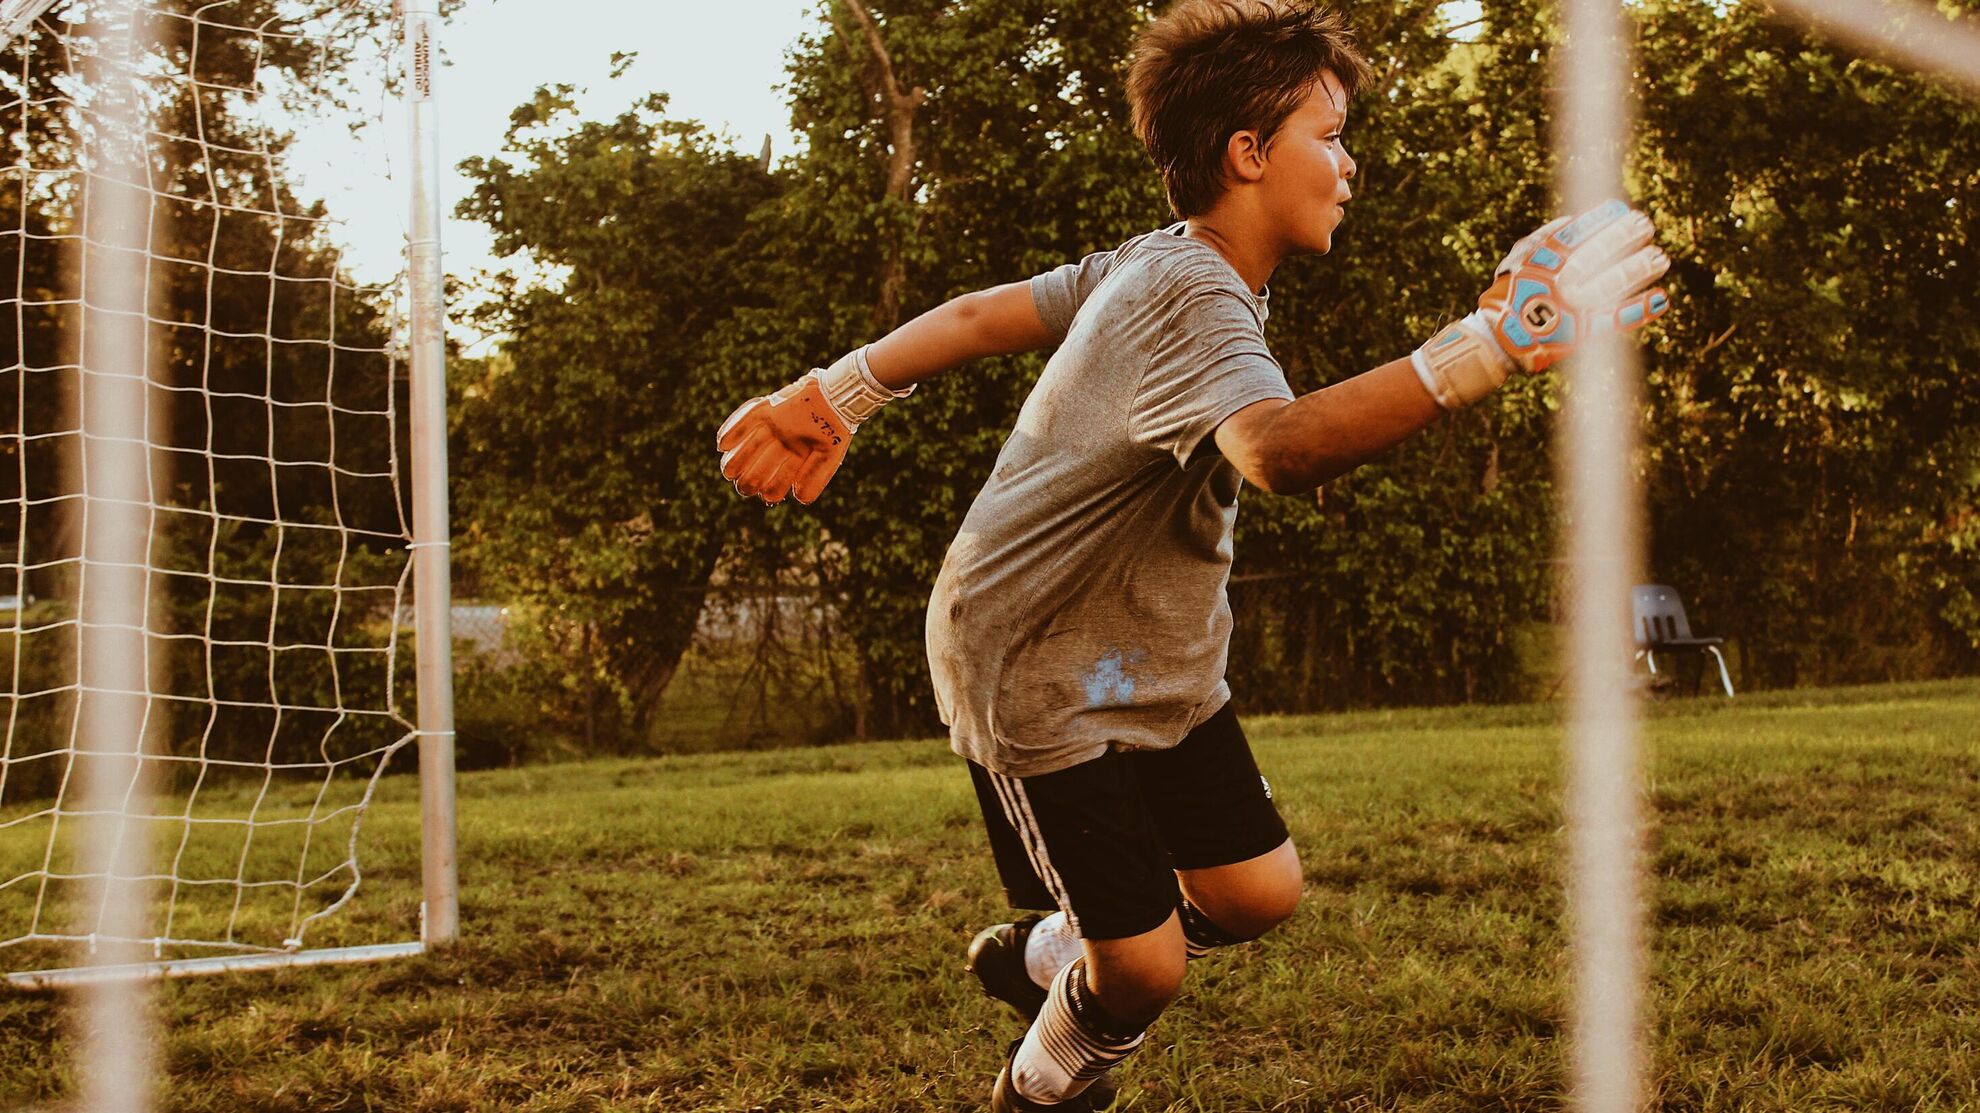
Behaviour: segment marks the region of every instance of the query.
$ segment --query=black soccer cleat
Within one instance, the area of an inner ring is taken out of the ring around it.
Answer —
[[[1012,1041],[1008,1049],[1005,1063],[994,1084],[991,1099],[991,1113],[1101,1113],[1113,1109],[1118,1095],[1118,1087],[1110,1071],[1091,1082],[1081,1093],[1064,1102],[1046,1104],[1030,1100],[1019,1094],[1011,1080],[1013,1060],[1022,1041]]]
[[[1030,931],[1044,917],[1034,913],[1022,917],[1012,923],[1000,924],[984,929],[970,943],[967,954],[966,969],[975,976],[987,995],[1011,1005],[1028,1021],[1035,1020],[1047,999],[1047,990],[1038,986],[1027,972],[1024,955]]]

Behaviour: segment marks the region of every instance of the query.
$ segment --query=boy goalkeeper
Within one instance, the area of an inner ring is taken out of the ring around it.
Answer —
[[[1269,277],[1284,258],[1328,252],[1357,170],[1342,141],[1350,100],[1371,74],[1337,13],[1303,0],[1183,0],[1139,36],[1128,85],[1134,120],[1181,222],[1033,278],[955,299],[733,414],[718,435],[723,472],[746,497],[812,502],[830,480],[860,423],[923,380],[980,356],[1056,347],[950,549],[930,596],[926,636],[938,709],[975,785],[999,872],[1014,907],[1047,911],[984,930],[969,947],[969,967],[987,990],[1034,1019],[993,1083],[993,1110],[1104,1110],[1113,1100],[1110,1070],[1133,1052],[1182,983],[1187,958],[1259,937],[1294,911],[1302,883],[1298,858],[1236,719],[1224,677],[1232,618],[1225,593],[1241,481],[1281,494],[1308,492],[1380,454],[1450,411],[1482,401],[1513,372],[1542,370],[1593,329],[1638,327],[1668,307],[1653,283],[1668,266],[1648,219],[1618,201],[1547,224],[1510,250],[1474,310],[1405,357],[1296,399],[1264,339]]]

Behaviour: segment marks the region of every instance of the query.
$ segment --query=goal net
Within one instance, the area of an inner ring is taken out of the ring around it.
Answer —
[[[440,304],[431,140],[422,137],[430,90],[430,3],[398,18],[384,0],[18,0],[0,5],[0,401],[0,964],[18,984],[44,985],[63,971],[143,960],[153,974],[305,958],[328,962],[418,950],[423,909],[452,936],[451,696],[448,675]]]

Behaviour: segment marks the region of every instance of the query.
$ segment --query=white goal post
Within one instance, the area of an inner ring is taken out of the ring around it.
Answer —
[[[0,969],[15,987],[46,989],[266,966],[364,961],[416,953],[457,938],[443,307],[434,82],[435,0],[211,0],[0,0],[0,516]],[[391,178],[390,210],[312,201],[326,171],[298,169],[304,137],[359,146],[329,176]],[[418,750],[418,869],[407,838],[358,858],[367,816],[407,786],[406,746]]]
[[[1569,822],[1568,907],[1573,948],[1569,1108],[1578,1113],[1637,1113],[1657,1101],[1649,1068],[1647,1013],[1648,944],[1642,759],[1638,700],[1626,677],[1631,648],[1627,600],[1644,562],[1643,494],[1632,466],[1642,370],[1635,347],[1608,333],[1585,344],[1567,371],[1571,385],[1561,421],[1561,485],[1569,528],[1562,542],[1571,615],[1566,753]],[[1619,193],[1632,119],[1626,80],[1631,73],[1625,8],[1615,0],[1562,0],[1565,42],[1556,59],[1557,191],[1570,212]],[[1971,21],[1919,0],[1781,0],[1781,14],[1841,43],[1959,85],[1980,97],[1980,38]]]

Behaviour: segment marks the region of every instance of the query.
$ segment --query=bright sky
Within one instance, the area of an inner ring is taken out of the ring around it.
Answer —
[[[754,155],[768,133],[780,157],[792,148],[782,91],[784,53],[816,20],[817,0],[471,0],[441,31],[440,47],[447,66],[436,77],[442,167],[443,245],[448,273],[462,278],[503,264],[490,255],[490,238],[482,225],[450,217],[469,186],[454,169],[465,158],[499,154],[510,112],[542,85],[568,83],[579,87],[580,114],[588,119],[609,118],[649,91],[668,92],[671,117],[699,119]],[[385,105],[385,125],[354,139],[339,125],[304,132],[290,162],[307,192],[323,197],[332,214],[358,226],[355,214],[400,212],[402,188],[383,176],[403,169],[405,142],[392,105]],[[397,272],[400,242],[397,236],[349,235],[347,259],[361,277],[377,281]],[[608,78],[613,52],[637,53],[637,59],[620,79]]]

